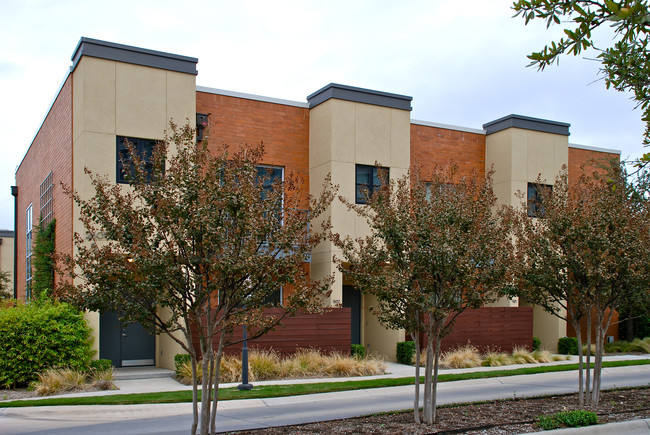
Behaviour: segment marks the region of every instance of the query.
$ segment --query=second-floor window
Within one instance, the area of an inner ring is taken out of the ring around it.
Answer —
[[[527,215],[530,217],[541,218],[545,218],[545,210],[543,204],[543,196],[552,193],[553,186],[551,185],[532,183],[529,182],[527,189]]]
[[[144,160],[146,173],[148,178],[153,174],[153,150],[156,142],[155,140],[117,136],[116,141],[116,183],[129,184],[128,178],[134,176],[133,167],[133,160],[130,152],[126,144],[127,141],[133,144],[135,151],[140,158]]]
[[[368,198],[372,196],[375,191],[379,189],[383,177],[388,178],[389,174],[389,168],[357,164],[355,177],[356,181],[355,196],[355,202],[358,204],[366,204]]]

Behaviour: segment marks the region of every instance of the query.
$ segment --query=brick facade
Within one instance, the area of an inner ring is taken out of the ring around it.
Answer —
[[[471,175],[474,171],[483,178],[485,174],[485,158],[486,136],[482,134],[416,124],[411,124],[410,138],[411,142],[411,168],[420,165],[424,177],[437,166],[445,166],[451,163],[456,164],[462,174]]]
[[[54,217],[56,221],[56,252],[64,254],[72,254],[72,200],[63,193],[61,183],[72,187],[72,78],[71,74],[66,80],[16,173],[16,184],[19,188],[18,195],[18,207],[19,217],[15,225],[18,243],[16,280],[17,284],[18,298],[25,298],[26,274],[25,265],[26,261],[25,242],[26,231],[25,210],[32,203],[34,235],[39,224],[40,196],[40,185],[52,170],[54,183],[53,199]]]

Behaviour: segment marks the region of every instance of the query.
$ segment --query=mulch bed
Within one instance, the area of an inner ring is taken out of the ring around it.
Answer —
[[[494,401],[480,404],[443,407],[438,407],[438,422],[432,426],[414,424],[413,412],[387,414],[340,420],[336,420],[302,425],[271,428],[252,431],[239,431],[237,435],[300,434],[330,433],[335,434],[482,434],[488,435],[534,432],[543,430],[534,424],[536,417],[567,410],[580,409],[577,404],[577,394],[537,398]],[[599,423],[605,423],[650,418],[650,389],[646,388],[602,391],[599,407],[593,409],[598,415]]]

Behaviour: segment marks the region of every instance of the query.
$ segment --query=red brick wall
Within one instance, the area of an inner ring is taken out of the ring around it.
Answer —
[[[603,164],[612,159],[620,160],[620,156],[617,154],[574,148],[569,147],[568,152],[568,159],[569,181],[575,183],[583,172],[583,165],[588,174],[590,172],[599,164]]]
[[[38,226],[40,209],[40,185],[52,170],[54,187],[53,198],[54,217],[56,218],[56,252],[72,254],[72,201],[62,192],[61,183],[72,186],[72,76],[69,75],[53,105],[25,156],[16,173],[16,181],[18,188],[18,215],[16,224],[16,236],[18,241],[17,274],[16,279],[19,298],[25,298],[25,248],[25,234],[26,229],[25,212],[30,203],[32,204],[34,229]]]
[[[615,341],[619,341],[619,314],[615,311],[612,316],[612,318],[604,339],[606,343],[607,336],[613,336]],[[596,334],[596,325],[592,324],[596,321],[596,310],[594,307],[591,312],[592,321],[591,330],[591,342],[595,344]],[[586,317],[581,319],[580,326],[582,333],[581,335],[583,342],[586,342],[587,321]],[[567,323],[567,337],[577,337],[577,333],[570,319]],[[610,313],[608,308],[605,313],[607,315]]]
[[[236,148],[242,145],[256,145],[263,141],[266,153],[263,164],[285,167],[285,176],[293,173],[304,179],[304,198],[306,199],[309,189],[309,110],[305,108],[200,92],[197,92],[197,113],[209,113],[209,143],[212,148],[225,144]]]
[[[485,152],[486,136],[481,134],[465,132],[415,124],[411,124],[410,132],[411,136],[411,168],[420,165],[424,175],[433,170],[436,165],[445,166],[452,163],[457,165],[462,174],[470,174],[475,170],[482,177],[485,173]]]

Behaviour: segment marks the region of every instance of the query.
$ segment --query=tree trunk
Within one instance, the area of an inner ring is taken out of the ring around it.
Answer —
[[[216,357],[215,367],[214,374],[214,390],[211,415],[210,422],[210,434],[216,434],[216,416],[218,404],[218,398],[220,378],[220,367],[223,354],[223,349],[225,341],[225,333],[222,333],[220,337]]]
[[[415,331],[413,334],[415,346],[415,374],[414,383],[415,387],[414,408],[414,419],[417,424],[421,423],[420,422],[419,405],[420,371],[421,351],[420,346],[419,331]]]
[[[582,333],[580,325],[580,319],[576,318],[572,312],[571,317],[573,326],[576,332],[578,344],[578,354],[579,360],[578,364],[579,368],[579,388],[578,399],[580,407],[584,406],[584,371],[582,345]]]
[[[431,404],[431,388],[432,376],[433,354],[433,348],[431,327],[429,324],[428,331],[426,353],[425,379],[424,392],[423,415],[425,423],[432,424],[433,420]]]
[[[191,428],[191,435],[195,435],[198,427],[198,396],[197,373],[197,358],[194,352],[191,356],[192,378],[192,383],[193,387],[192,391],[193,413],[193,420]]]
[[[437,391],[437,386],[439,366],[439,362],[441,343],[441,332],[444,325],[444,319],[436,327],[435,336],[435,340],[434,371],[433,375],[431,399],[432,415],[432,422],[435,423],[436,421]]]
[[[587,325],[587,332],[586,340],[587,344],[586,363],[585,393],[585,405],[590,407],[592,404],[592,398],[590,389],[591,383],[590,379],[591,373],[591,327],[592,323],[591,312],[591,307],[589,307],[586,321]]]

